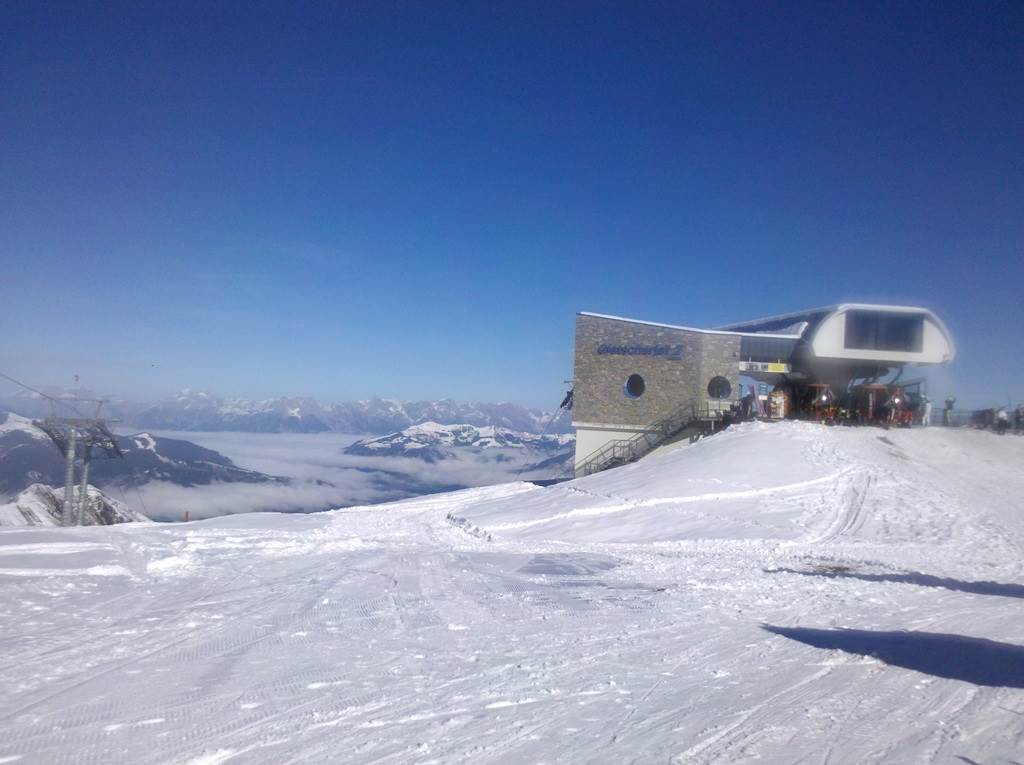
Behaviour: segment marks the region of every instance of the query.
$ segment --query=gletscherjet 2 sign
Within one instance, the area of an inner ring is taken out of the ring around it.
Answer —
[[[667,360],[681,360],[683,356],[683,345],[622,345],[602,344],[597,347],[598,355],[652,356],[663,358]]]

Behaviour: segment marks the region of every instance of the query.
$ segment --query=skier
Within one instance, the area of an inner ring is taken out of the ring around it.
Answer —
[[[943,415],[943,424],[948,427],[952,425],[952,420],[953,410],[956,400],[951,394],[945,401],[945,409]]]
[[[1000,407],[997,411],[995,417],[996,422],[995,423],[996,430],[999,435],[1004,435],[1009,425],[1009,417],[1005,407]]]
[[[930,420],[932,404],[929,398],[925,397],[923,400],[922,404],[921,423],[922,427],[928,427],[930,424]]]
[[[1024,404],[1020,404],[1015,411],[1015,430],[1019,435],[1024,429]]]
[[[885,408],[888,410],[887,415],[887,424],[891,425],[897,423],[899,418],[899,414],[903,407],[904,401],[903,393],[901,387],[896,387],[895,390],[885,403]]]
[[[754,403],[753,402],[755,393],[751,393],[744,396],[740,400],[740,414],[741,420],[745,421],[752,420],[753,418]]]

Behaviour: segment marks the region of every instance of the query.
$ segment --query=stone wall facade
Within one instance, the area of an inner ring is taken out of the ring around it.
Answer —
[[[696,399],[700,404],[708,399],[707,386],[713,376],[723,376],[731,385],[730,401],[738,397],[739,336],[660,326],[625,320],[577,314],[574,366],[574,423],[642,429],[674,413],[682,406]],[[639,374],[644,380],[644,393],[632,398],[625,391],[626,380],[633,374]]]

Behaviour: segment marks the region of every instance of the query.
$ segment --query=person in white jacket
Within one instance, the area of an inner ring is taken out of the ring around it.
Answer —
[[[924,428],[930,426],[930,419],[932,407],[931,401],[927,397],[923,399],[922,405],[921,424]]]
[[[1009,418],[1007,410],[1003,407],[1000,407],[995,414],[995,427],[998,434],[1004,435],[1009,425]]]

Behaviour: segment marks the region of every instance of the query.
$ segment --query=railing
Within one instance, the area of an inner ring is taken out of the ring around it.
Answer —
[[[635,461],[683,430],[688,426],[699,421],[714,421],[721,419],[723,411],[728,408],[730,402],[720,401],[713,402],[701,396],[688,402],[666,417],[648,426],[641,432],[629,438],[613,440],[592,453],[576,465],[576,476],[585,476],[613,467]]]
[[[974,415],[974,411],[959,409],[948,410],[933,405],[929,422],[933,425],[945,425],[957,427],[970,426]]]
[[[931,426],[938,426],[967,427],[982,429],[990,428],[995,426],[995,419],[994,415],[996,408],[972,410],[960,409],[948,410],[933,406],[930,419]],[[1016,429],[1015,409],[1007,407],[1009,418],[1009,429]]]

